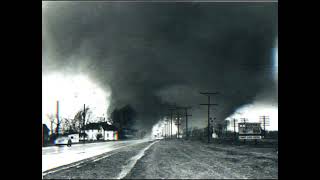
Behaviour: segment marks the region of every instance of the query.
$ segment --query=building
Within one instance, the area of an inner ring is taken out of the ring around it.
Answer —
[[[104,131],[104,140],[110,140],[115,141],[113,140],[118,140],[118,132],[117,131],[107,130],[108,131]]]
[[[42,146],[47,145],[49,142],[49,133],[50,131],[48,127],[44,124],[43,123],[42,134]]]
[[[101,122],[97,123],[91,123],[86,125],[85,128],[85,132],[87,135],[86,141],[87,140],[91,141],[102,140],[118,140],[118,132],[116,127],[112,125],[107,124],[107,122]]]
[[[106,140],[118,140],[119,138],[118,130],[115,126],[107,124],[108,123],[104,123],[103,122],[102,127],[104,131],[103,136],[105,141]]]
[[[87,140],[91,141],[100,140],[102,139],[102,135],[104,130],[101,123],[90,123],[85,126],[85,132],[87,135]]]

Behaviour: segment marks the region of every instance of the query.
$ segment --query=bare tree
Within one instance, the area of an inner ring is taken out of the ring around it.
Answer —
[[[64,134],[68,134],[73,132],[72,125],[72,119],[63,118],[61,121],[61,128],[63,129],[61,129]]]
[[[83,127],[83,125],[88,124],[86,123],[91,122],[92,116],[92,112],[90,108],[86,106],[85,111],[82,109],[81,109],[77,112],[71,124],[72,125],[74,130],[76,130],[76,129],[80,131]],[[85,117],[82,116],[85,114]]]
[[[54,132],[53,133],[54,125],[55,124],[56,124],[55,120],[56,122],[56,118],[55,115],[51,114],[50,114],[48,115],[47,116],[50,122],[50,128],[51,134],[50,132],[51,136]]]
[[[93,118],[92,120],[93,116],[93,112],[92,111],[88,106],[86,109],[85,116],[86,114],[85,119],[86,122],[84,123],[88,123],[92,122]]]

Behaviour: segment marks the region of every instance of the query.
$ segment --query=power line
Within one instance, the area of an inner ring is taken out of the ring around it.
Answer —
[[[267,116],[260,116],[260,121],[263,125],[264,133],[263,132],[265,138],[266,132],[266,126],[267,126],[271,125],[269,123],[269,117]]]
[[[169,108],[170,113],[170,117],[171,121],[170,120],[171,125],[170,128],[171,126],[170,134],[170,138],[172,138],[172,129],[173,115],[173,111],[177,108],[172,107],[174,108]]]
[[[199,105],[204,105],[208,106],[208,130],[207,128],[208,136],[208,143],[210,143],[210,106],[215,106],[219,104],[210,104],[210,95],[215,95],[219,93],[217,92],[200,92],[200,94],[205,95],[208,97],[208,103],[206,104],[201,104]]]
[[[241,122],[246,123],[248,119],[246,118],[240,118],[241,120]]]
[[[177,122],[174,124],[177,125],[178,129],[177,134],[177,138],[180,138],[180,132],[179,131],[181,123],[180,120],[180,113],[178,109],[177,114]]]
[[[188,139],[188,116],[193,116],[190,114],[188,114],[188,109],[189,109],[193,108],[189,106],[188,107],[184,107],[180,106],[176,108],[179,109],[183,109],[185,111],[186,125],[186,139]]]
[[[187,140],[189,135],[188,132],[188,116],[193,116],[190,114],[188,114],[188,109],[191,109],[191,107],[184,107],[185,111],[186,123],[186,138]]]
[[[230,125],[234,127],[234,138],[236,141],[236,121],[238,121],[234,118],[232,121],[233,125]]]
[[[57,120],[56,133],[57,137],[59,134],[59,129],[60,125],[59,116],[59,101],[57,101],[56,104],[56,116]]]
[[[85,142],[85,133],[86,135],[85,130],[85,118],[86,114],[85,107],[85,103],[84,105],[84,110],[82,116],[83,114],[83,130],[84,144]]]

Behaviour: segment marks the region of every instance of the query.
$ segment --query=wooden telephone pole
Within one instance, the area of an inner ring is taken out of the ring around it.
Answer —
[[[246,124],[247,118],[241,118],[241,119],[244,124],[245,122]]]
[[[186,125],[186,139],[188,139],[188,116],[193,116],[190,114],[188,114],[188,109],[191,109],[191,107],[177,107],[177,109],[183,109],[185,111]]]
[[[181,128],[179,128],[181,124],[180,119],[180,113],[181,112],[177,111],[177,123],[176,123],[178,130],[177,135],[177,137],[178,139],[180,134],[179,129]]]
[[[59,133],[60,124],[59,117],[59,101],[57,101],[56,104],[56,116],[57,120],[56,133],[56,137],[58,137]]]
[[[193,116],[190,114],[188,114],[188,109],[191,109],[191,107],[184,107],[185,111],[186,121],[186,138],[187,140],[189,136],[188,131],[188,116]]]
[[[170,125],[171,123],[170,127],[171,131],[170,129],[170,138],[172,138],[172,129],[173,117],[173,113],[175,109],[176,111],[176,106],[175,106],[171,108],[169,108],[170,114]]]
[[[201,104],[199,105],[204,105],[208,106],[208,126],[207,130],[208,134],[208,143],[210,143],[210,106],[214,106],[219,104],[211,104],[210,101],[210,95],[215,95],[219,93],[217,92],[211,92],[213,93],[209,92],[200,92],[200,94],[205,95],[208,97],[208,103],[206,104]]]
[[[232,124],[233,122],[234,132],[234,138],[236,141],[236,121],[237,121],[234,117]]]
[[[85,144],[85,118],[86,114],[85,109],[85,103],[84,105],[83,118],[83,130],[84,142]]]
[[[263,127],[264,131],[263,135],[265,139],[266,133],[266,126],[269,126],[269,117],[267,116],[260,116],[260,122],[263,123]]]

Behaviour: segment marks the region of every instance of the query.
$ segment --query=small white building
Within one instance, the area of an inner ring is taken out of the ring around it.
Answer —
[[[107,130],[105,131],[104,132],[104,140],[118,140],[118,132],[116,131],[111,130]]]
[[[105,122],[102,122],[98,123],[91,123],[86,125],[85,132],[87,134],[87,138],[85,139],[94,141],[99,140],[118,140],[118,132],[117,132],[115,127],[111,125],[109,125]]]
[[[93,122],[92,124],[88,124],[88,126],[86,128],[85,132],[87,135],[87,140],[89,140],[90,142],[90,140],[94,141],[98,140],[98,139],[100,135],[100,139],[103,139],[103,135],[104,129],[103,130],[102,126],[97,125],[96,127],[95,123],[93,126]]]

